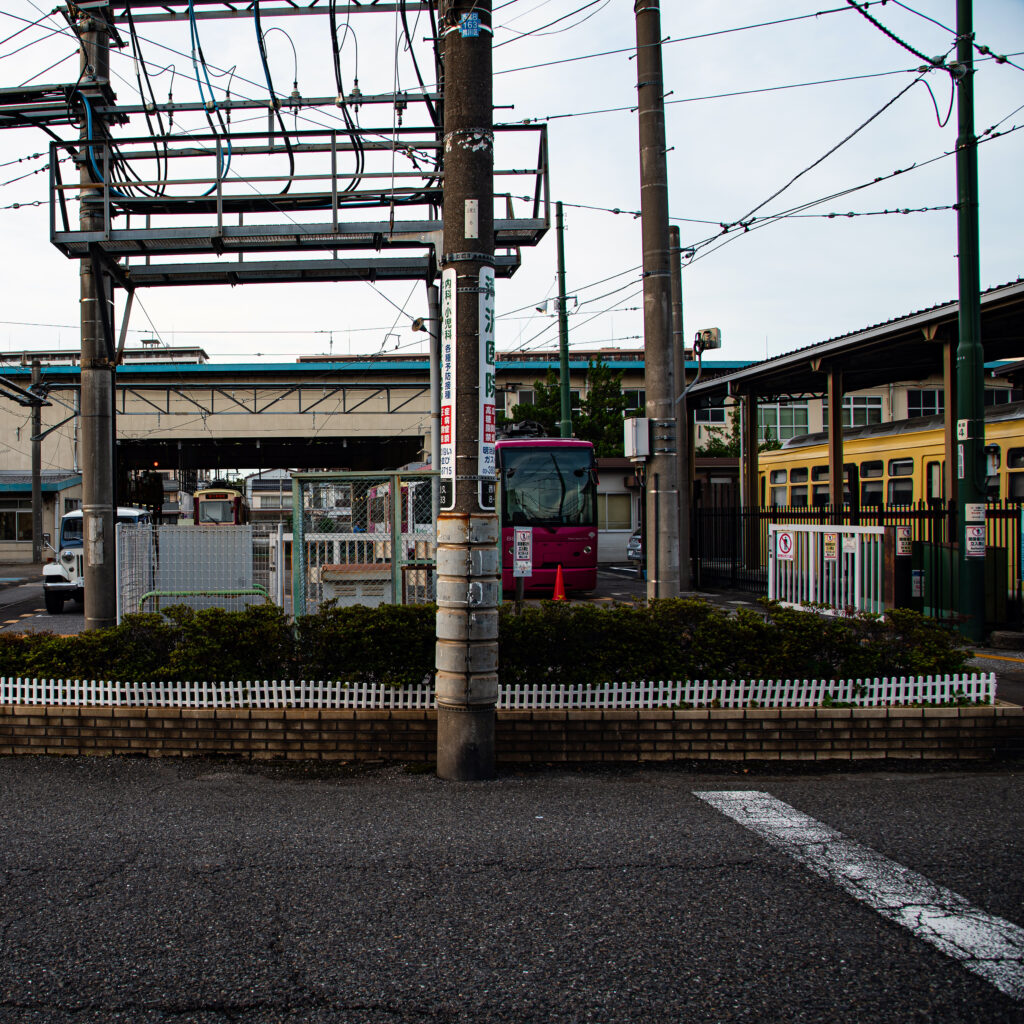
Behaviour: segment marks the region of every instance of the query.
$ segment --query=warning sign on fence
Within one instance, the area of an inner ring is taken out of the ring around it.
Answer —
[[[825,561],[836,561],[838,558],[838,533],[823,533],[823,556]]]
[[[776,553],[779,558],[785,560],[793,560],[794,556],[795,542],[795,536],[793,532],[789,531],[780,531],[776,533]]]
[[[912,552],[911,528],[908,524],[907,526],[896,526],[896,554],[898,557],[903,556],[910,556]]]
[[[966,524],[965,529],[965,548],[967,557],[979,557],[983,558],[985,555],[985,527],[981,525]]]

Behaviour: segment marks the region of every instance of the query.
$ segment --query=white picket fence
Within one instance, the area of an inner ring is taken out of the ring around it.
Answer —
[[[966,675],[919,676],[862,680],[763,680],[643,681],[584,686],[499,686],[498,709],[643,709],[691,707],[812,707],[835,701],[868,707],[914,703],[942,703],[964,698],[972,702],[993,703],[997,692],[994,673]],[[397,688],[379,684],[326,681],[261,681],[216,683],[49,680],[0,678],[0,705],[20,705],[208,708],[433,709],[434,689],[428,684]]]

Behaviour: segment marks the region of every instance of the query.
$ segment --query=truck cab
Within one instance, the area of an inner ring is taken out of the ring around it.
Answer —
[[[51,614],[58,614],[62,611],[65,600],[72,599],[81,604],[84,596],[83,531],[83,512],[79,509],[67,513],[62,517],[58,543],[53,560],[43,566],[43,587],[46,609]],[[147,524],[151,522],[151,514],[145,509],[129,507],[117,507],[116,523]]]

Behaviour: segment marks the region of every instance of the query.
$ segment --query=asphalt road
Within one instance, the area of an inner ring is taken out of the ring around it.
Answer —
[[[110,759],[0,759],[0,878],[0,1021],[15,1024],[370,1022],[823,1022],[1020,1024],[1024,1002],[1009,995],[694,795],[741,788],[770,794],[864,847],[957,893],[978,910],[1024,925],[1024,777],[1010,770],[955,774],[852,773],[804,776],[700,775],[677,771],[528,772],[481,784],[452,784],[398,769],[312,775],[302,768],[255,770],[236,763]]]

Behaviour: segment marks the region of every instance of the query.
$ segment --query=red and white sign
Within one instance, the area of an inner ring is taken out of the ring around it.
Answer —
[[[776,553],[779,558],[785,560],[793,560],[795,556],[795,536],[793,532],[789,531],[780,531],[776,533]]]
[[[496,462],[495,456],[496,396],[495,307],[494,268],[484,267],[479,272],[478,285],[479,347],[479,434],[478,449],[479,499],[481,508],[487,509],[495,507],[493,499]]]
[[[452,267],[442,272],[441,299],[440,371],[441,379],[441,431],[439,471],[442,483],[441,490],[441,509],[448,510],[454,508],[455,496],[455,456],[456,432],[455,428],[456,362],[456,272]]]

